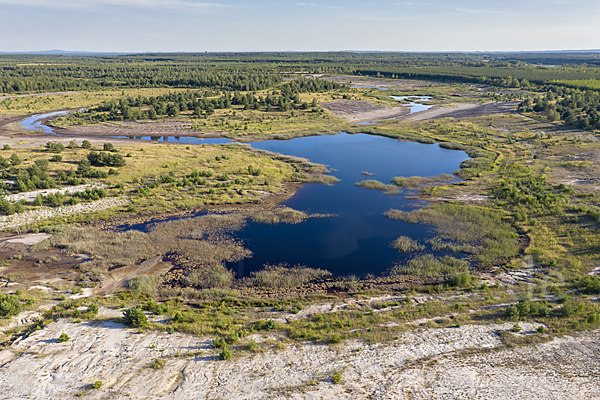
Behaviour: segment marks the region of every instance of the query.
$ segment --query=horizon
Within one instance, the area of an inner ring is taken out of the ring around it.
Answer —
[[[69,0],[0,0],[4,21],[0,29],[0,36],[11,40],[0,41],[0,51],[7,53],[38,52],[49,51],[40,49],[70,49],[64,52],[114,53],[137,54],[141,53],[264,52],[450,52],[454,53],[489,52],[535,52],[562,51],[549,49],[600,49],[593,15],[600,15],[600,3],[589,0],[509,0],[502,2],[495,0],[482,4],[473,0],[432,0],[428,2],[408,1],[395,2],[378,0],[367,4],[354,0],[345,1],[329,0],[308,3],[276,1],[263,2],[233,0],[209,2],[190,0],[85,0],[75,3]]]

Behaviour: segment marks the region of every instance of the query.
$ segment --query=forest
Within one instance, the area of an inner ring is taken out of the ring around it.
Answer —
[[[194,54],[141,54],[121,56],[81,57],[30,55],[0,55],[0,93],[30,93],[52,91],[93,90],[149,87],[198,88],[215,88],[231,91],[254,91],[268,89],[281,83],[287,73],[329,73],[405,79],[413,79],[486,84],[504,87],[527,87],[531,85],[543,85],[551,82],[576,88],[589,86],[589,81],[600,79],[600,73],[598,56],[592,53],[566,53],[538,55],[515,53],[490,54],[432,53],[428,54],[412,53],[228,53]]]

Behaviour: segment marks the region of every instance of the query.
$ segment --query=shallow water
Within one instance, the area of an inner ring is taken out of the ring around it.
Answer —
[[[433,107],[433,105],[425,105],[418,102],[424,102],[431,101],[431,97],[427,96],[388,96],[395,100],[402,101],[410,99],[408,104],[402,104],[402,106],[409,109],[409,113],[400,116],[377,120],[358,123],[364,125],[371,125],[377,122],[385,120],[389,120],[402,118],[408,115],[420,112],[425,111]]]
[[[37,114],[30,117],[26,118],[20,122],[24,129],[31,130],[40,130],[45,133],[54,133],[54,130],[50,127],[46,125],[42,124],[42,121],[47,118],[56,116],[60,116],[64,115],[68,113],[67,111],[60,111],[56,112],[42,114]]]

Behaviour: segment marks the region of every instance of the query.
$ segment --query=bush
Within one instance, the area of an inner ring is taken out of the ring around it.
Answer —
[[[90,142],[87,140],[83,140],[81,147],[84,149],[90,149],[92,147],[91,142]]]
[[[91,303],[88,307],[88,314],[90,317],[94,316],[99,312],[99,308],[97,304],[95,303]]]
[[[341,373],[337,373],[333,375],[332,376],[332,381],[334,384],[338,384],[340,383],[342,378]]]
[[[256,341],[254,339],[250,338],[247,343],[246,346],[247,350],[254,352],[258,351],[258,345]]]
[[[92,151],[88,154],[87,158],[91,165],[97,166],[122,167],[126,165],[126,162],[123,157],[119,154],[111,154],[103,151],[99,152]]]
[[[103,384],[102,381],[95,381],[92,385],[93,388],[96,389],[97,389],[101,388]]]
[[[231,351],[226,347],[224,347],[219,356],[221,360],[227,360],[231,358],[232,356]]]
[[[62,333],[58,339],[58,342],[61,343],[66,342],[70,340],[70,338],[66,333]]]
[[[133,326],[137,327],[141,327],[147,325],[148,320],[142,309],[138,307],[133,307],[123,311],[123,317],[126,323]]]
[[[113,144],[111,143],[104,143],[103,146],[103,150],[106,151],[115,152],[116,150]]]
[[[473,279],[469,272],[468,268],[465,268],[464,271],[459,273],[455,274],[451,277],[449,282],[451,286],[460,287],[466,287],[471,285]]]
[[[0,292],[0,317],[4,317],[9,318],[14,315],[18,315],[21,311],[21,306],[19,301],[16,296],[9,295],[5,295]]]
[[[62,143],[58,142],[48,142],[45,147],[46,147],[47,151],[56,153],[60,153],[64,151],[65,150],[65,146]]]

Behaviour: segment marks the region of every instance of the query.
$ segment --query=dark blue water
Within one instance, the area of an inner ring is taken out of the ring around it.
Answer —
[[[269,141],[253,143],[252,147],[284,154],[308,158],[313,162],[328,165],[341,181],[331,186],[316,184],[306,184],[283,205],[309,213],[330,213],[339,215],[331,218],[310,219],[298,225],[268,225],[251,223],[237,235],[255,255],[251,258],[229,265],[240,276],[247,276],[252,272],[260,269],[267,263],[273,264],[285,262],[291,265],[300,264],[315,268],[327,269],[335,275],[380,275],[386,271],[396,262],[403,261],[405,257],[388,245],[400,235],[409,236],[417,240],[431,237],[430,227],[390,220],[381,214],[391,208],[409,210],[423,205],[405,199],[406,192],[391,196],[355,186],[356,182],[368,179],[375,179],[388,184],[393,176],[430,176],[454,172],[467,157],[466,153],[443,149],[438,146],[398,141],[393,139],[362,134],[343,134],[299,138],[286,141]],[[363,171],[375,174],[371,176],[362,175]]]

